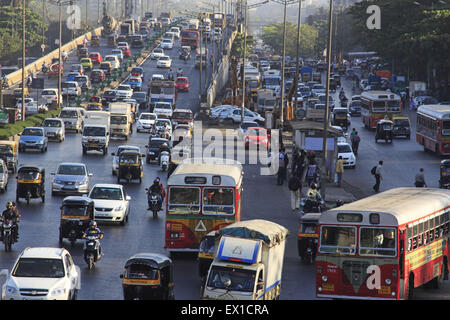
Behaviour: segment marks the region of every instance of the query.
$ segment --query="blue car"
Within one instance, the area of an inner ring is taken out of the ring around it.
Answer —
[[[45,135],[44,128],[40,127],[26,127],[20,135],[19,146],[19,152],[23,152],[27,149],[32,149],[41,151],[42,153],[47,151],[48,145],[48,139]]]
[[[130,77],[128,83],[134,91],[140,91],[142,86],[142,81],[140,77]]]
[[[77,72],[72,72],[68,73],[66,80],[67,81],[75,81],[75,77],[80,76],[81,76],[81,74]]]

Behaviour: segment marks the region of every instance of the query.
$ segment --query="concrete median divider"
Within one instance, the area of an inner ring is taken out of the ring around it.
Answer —
[[[44,61],[47,65],[51,65],[52,58],[59,58],[59,49],[56,49],[51,52],[43,57],[30,64],[25,67],[25,79],[29,76],[31,72],[35,73],[40,71]],[[82,43],[86,37],[89,41],[94,34],[100,36],[102,31],[103,27],[95,29],[92,31],[82,35],[78,37],[72,41],[66,44],[61,47],[61,52],[65,51],[68,53],[77,48],[77,45]],[[22,69],[20,69],[12,73],[7,76],[8,80],[8,84],[11,88],[22,81]]]

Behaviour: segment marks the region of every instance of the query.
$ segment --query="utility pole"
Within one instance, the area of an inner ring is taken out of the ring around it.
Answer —
[[[244,17],[244,29],[243,27],[244,39],[243,57],[242,64],[242,71],[240,75],[241,76],[242,86],[242,92],[241,111],[241,123],[245,122],[244,121],[245,105],[245,92],[246,88],[245,83],[245,63],[246,53],[247,25],[247,12],[248,0],[245,0]]]
[[[326,170],[327,152],[327,139],[328,133],[329,111],[329,91],[330,69],[331,57],[332,35],[332,18],[333,4],[333,0],[329,0],[330,1],[329,16],[328,40],[327,49],[327,66],[326,85],[326,89],[325,112],[324,116],[323,139],[323,153],[322,176],[321,181],[323,182],[321,186],[322,197],[325,199],[326,184],[324,179],[326,178],[327,174]]]
[[[200,61],[199,68],[200,66],[199,85],[199,101],[201,104],[202,94],[202,68],[203,60],[202,43],[202,31],[200,28],[200,37],[199,41],[200,55]]]
[[[285,42],[286,38],[286,17],[287,5],[287,1],[285,0],[284,3],[284,13],[283,32],[283,36],[282,57],[282,70],[281,95],[281,102],[280,123],[280,132],[282,131],[284,124],[284,105],[285,101],[284,97],[285,89],[285,56],[286,46]]]
[[[297,35],[296,54],[296,74],[294,83],[295,85],[295,110],[297,110],[298,106],[298,93],[299,73],[299,54],[300,36],[301,16],[301,1],[303,0],[299,0],[298,18]]]
[[[26,85],[25,80],[25,60],[26,56],[25,52],[26,48],[25,40],[26,40],[25,36],[26,24],[26,15],[25,0],[23,0],[22,5],[22,28],[23,26],[22,35],[22,104],[21,108],[22,120],[23,122],[25,119],[25,89]]]

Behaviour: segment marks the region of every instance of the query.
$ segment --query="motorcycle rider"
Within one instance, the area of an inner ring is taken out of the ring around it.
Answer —
[[[64,50],[61,54],[62,60],[64,63],[67,59],[67,54]]]
[[[177,72],[177,77],[181,77],[183,75],[183,71],[182,68],[178,68],[176,74]]]
[[[153,183],[148,189],[148,194],[155,193],[159,195],[159,202],[161,205],[164,200],[165,196],[165,192],[163,184],[160,182],[160,178],[158,177],[154,179]],[[149,206],[148,210],[150,210],[150,200],[149,202]]]
[[[314,208],[319,208],[320,206],[323,202],[323,200],[319,192],[315,183],[312,183],[306,195],[306,199],[305,204],[303,210],[306,214],[306,212],[310,212]]]
[[[12,220],[13,224],[13,229],[12,227],[14,243],[15,242],[17,242],[18,236],[18,224],[20,216],[18,213],[18,211],[13,202],[7,202],[6,206],[6,210],[3,211],[1,216],[0,221],[4,222],[8,220]],[[3,241],[3,224],[1,225],[0,236],[0,241]]]
[[[42,66],[41,70],[43,73],[47,73],[48,71],[48,67],[45,61],[44,62]]]
[[[98,240],[102,239],[104,234],[103,233],[97,226],[97,222],[95,221],[91,221],[89,225],[89,228],[85,230],[84,234],[83,234],[82,238],[91,237],[95,237],[96,239],[96,243],[97,255],[99,258],[102,254],[100,243],[100,241]]]
[[[166,144],[168,143],[162,143],[160,146],[159,154],[159,158],[161,157],[161,153],[164,151],[167,151],[169,154],[169,159],[170,157],[170,149],[168,145]]]
[[[174,80],[174,77],[172,68],[170,68],[170,70],[168,72],[168,80]]]

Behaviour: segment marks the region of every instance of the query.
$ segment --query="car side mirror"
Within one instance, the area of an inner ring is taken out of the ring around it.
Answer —
[[[94,175],[92,173],[88,173],[88,176],[91,177]]]
[[[126,201],[130,201],[131,199],[131,197],[130,196],[126,196]]]

